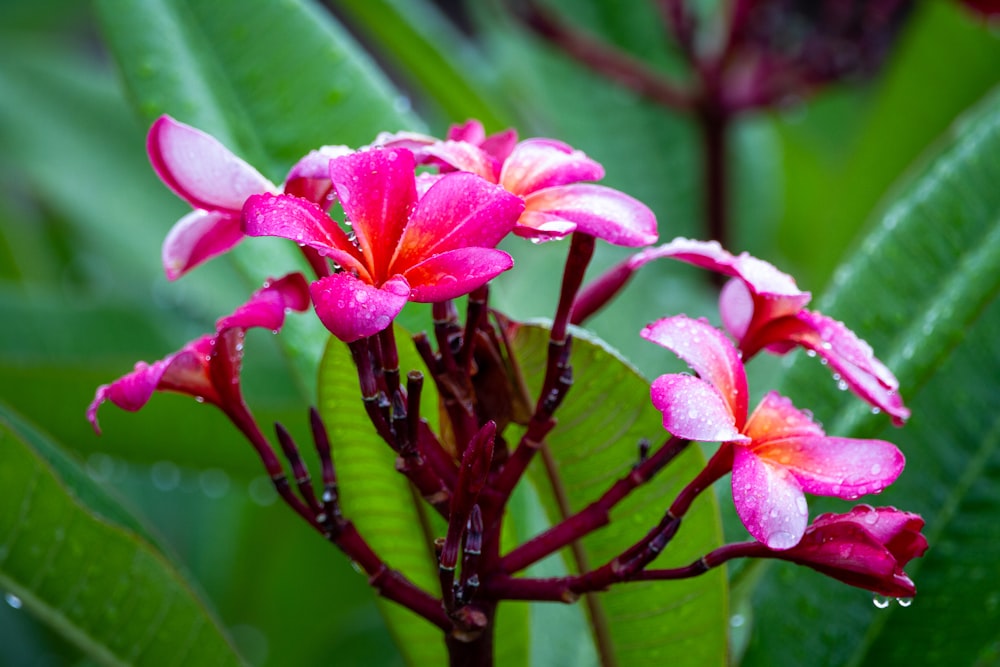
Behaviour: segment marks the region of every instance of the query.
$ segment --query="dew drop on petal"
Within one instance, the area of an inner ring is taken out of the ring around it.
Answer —
[[[871,475],[876,476],[874,475],[878,475],[881,471],[881,466],[877,463],[876,463],[871,466],[869,471]]]
[[[796,507],[800,514],[805,515],[808,513],[808,508],[807,503],[805,498],[801,496],[796,499]]]
[[[913,602],[913,598],[896,598],[896,601],[900,607],[907,607],[911,606]]]
[[[783,531],[780,531],[773,533],[768,537],[767,544],[770,548],[777,549],[787,549],[796,545],[797,541],[794,535],[791,533]]]
[[[12,593],[5,593],[5,601],[11,608],[16,609],[21,609],[23,605],[22,600],[17,596]]]
[[[890,603],[890,598],[883,596],[879,595],[875,595],[872,600],[875,607],[880,609],[884,609],[888,607]]]

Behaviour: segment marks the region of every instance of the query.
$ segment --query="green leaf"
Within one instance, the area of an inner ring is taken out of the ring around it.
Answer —
[[[424,528],[428,518],[423,514],[408,480],[395,469],[396,455],[376,433],[368,418],[361,399],[357,374],[347,346],[331,336],[320,367],[319,406],[330,436],[341,493],[341,503],[344,514],[355,524],[363,537],[388,566],[402,572],[411,582],[436,596],[440,596],[437,567],[432,545]],[[409,665],[439,665],[447,662],[443,635],[439,629],[408,610],[388,601],[378,599],[379,608]],[[400,369],[424,369],[411,345],[400,344]],[[424,384],[422,403],[429,421],[436,411],[437,396],[431,382]],[[402,343],[406,339],[397,332],[397,339]]]
[[[163,555],[146,537],[137,522],[48,441],[4,408],[0,412],[0,487],[12,502],[0,503],[0,585],[20,600],[27,609],[72,642],[93,659],[108,665],[145,664],[238,665],[243,663],[198,595]]]
[[[628,475],[638,456],[638,443],[644,438],[655,444],[666,439],[660,415],[649,402],[649,384],[614,352],[578,329],[574,335],[572,359],[575,383],[557,414],[559,424],[546,440],[571,512],[577,512],[596,499],[617,480]],[[726,657],[727,597],[725,575],[718,570],[699,577],[679,581],[620,585],[596,596],[596,607],[612,644],[604,647],[623,666],[661,660],[677,665],[723,665]],[[699,449],[692,446],[651,482],[636,490],[613,510],[610,524],[581,541],[590,568],[603,564],[642,537],[659,520],[675,496],[701,469],[705,461]],[[654,564],[655,568],[687,565],[721,544],[721,529],[713,494],[706,494],[695,503],[677,537]],[[535,326],[520,326],[512,344],[529,388],[537,393],[542,381],[548,344],[548,330]],[[553,524],[563,516],[553,494],[551,481],[538,460],[533,464],[532,477]],[[569,554],[563,556],[579,570]]]
[[[509,103],[490,85],[495,75],[474,44],[458,31],[432,3],[421,0],[340,0],[334,5],[367,37],[376,44],[376,49],[388,59],[393,69],[402,72],[413,84],[422,101],[440,106],[444,123],[458,123],[470,118],[479,119],[489,131],[502,130],[510,124]]]
[[[990,555],[1000,533],[995,519],[1000,507],[1000,432],[994,401],[1000,390],[1000,303],[995,299],[1000,285],[1000,132],[1000,94],[994,93],[955,126],[943,150],[899,190],[874,230],[834,278],[833,291],[822,300],[820,309],[844,320],[870,343],[897,375],[914,416],[903,430],[889,429],[883,416],[875,416],[855,398],[836,391],[813,359],[797,358],[788,372],[785,390],[799,406],[813,409],[832,434],[879,437],[896,442],[907,456],[907,470],[877,502],[923,513],[931,551],[908,568],[919,590],[912,607],[875,610],[867,594],[832,582],[803,569],[774,565],[755,594],[755,632],[744,665],[931,665],[973,664],[978,658],[988,662],[995,649],[1000,612],[1000,563]],[[831,509],[835,503],[814,503],[814,509]]]

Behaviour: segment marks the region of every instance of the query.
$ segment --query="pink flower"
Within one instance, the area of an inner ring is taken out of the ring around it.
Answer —
[[[654,214],[641,202],[617,190],[587,182],[600,180],[604,175],[603,167],[583,153],[559,141],[536,138],[516,143],[516,135],[512,130],[487,137],[478,120],[451,128],[447,141],[440,142],[414,134],[386,135],[380,140],[387,145],[399,145],[414,149],[421,161],[472,173],[501,186],[524,200],[525,208],[514,230],[516,234],[539,240],[559,238],[575,231],[586,233],[616,245],[636,247],[654,243],[657,237],[657,224]]]
[[[523,207],[522,201],[494,185],[470,173],[453,173],[434,178],[426,191],[418,195],[414,155],[407,149],[387,148],[363,151],[332,160],[329,165],[331,181],[356,237],[353,241],[321,208],[306,200],[286,195],[259,195],[250,197],[244,208],[244,232],[252,236],[280,236],[314,248],[337,263],[344,270],[314,282],[310,288],[317,315],[334,335],[347,343],[379,332],[388,327],[407,301],[434,302],[453,298],[473,291],[513,265],[510,256],[493,247],[511,231]]]
[[[269,282],[233,313],[218,320],[215,333],[203,336],[187,344],[180,350],[154,363],[138,362],[132,372],[107,385],[100,386],[86,414],[96,432],[100,432],[96,411],[106,399],[123,409],[135,412],[143,407],[155,391],[172,391],[186,394],[219,407],[230,415],[243,409],[239,386],[239,371],[245,334],[250,327],[260,327],[276,331],[282,327],[287,310],[303,311],[309,306],[306,280],[300,273],[292,273],[277,281]]]
[[[845,583],[890,597],[913,597],[916,592],[914,584],[903,570],[909,561],[924,554],[928,546],[927,540],[920,532],[924,524],[923,519],[918,515],[886,507],[875,508],[861,504],[845,514],[822,514],[806,530],[801,542],[790,549],[769,554],[774,557],[805,565]]]
[[[261,193],[275,193],[281,190],[212,136],[165,115],[155,121],[148,134],[147,151],[154,170],[166,185],[195,209],[176,223],[164,241],[162,259],[167,277],[173,280],[205,261],[231,249],[244,237],[239,223],[243,204],[250,195]],[[344,147],[325,147],[311,153],[292,168],[284,187],[286,192],[305,197],[319,203],[324,202],[330,190],[327,167],[330,157],[349,151]]]
[[[629,274],[654,258],[670,257],[734,277],[724,287],[720,295],[720,310],[724,326],[735,338],[744,358],[748,359],[762,349],[775,354],[785,354],[798,344],[827,362],[838,381],[879,410],[886,412],[898,427],[911,415],[898,393],[899,384],[892,372],[875,357],[871,347],[840,322],[819,313],[804,308],[811,298],[810,293],[799,290],[793,279],[770,264],[745,253],[735,256],[727,252],[716,242],[704,242],[679,238],[667,244],[640,252],[629,260]]]
[[[807,507],[804,493],[853,499],[869,493],[877,493],[897,478],[905,462],[897,447],[885,441],[828,437],[806,412],[798,411],[789,400],[771,391],[748,418],[748,391],[745,373],[739,354],[727,337],[705,321],[676,316],[657,321],[643,330],[641,336],[676,353],[699,375],[666,374],[653,381],[651,393],[653,405],[663,413],[663,427],[677,437],[699,441],[719,441],[732,448],[732,488],[735,507],[746,528],[757,539],[774,549],[788,549],[799,542],[807,525]]]

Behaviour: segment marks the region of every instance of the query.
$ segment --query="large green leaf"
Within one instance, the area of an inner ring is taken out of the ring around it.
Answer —
[[[774,567],[755,594],[756,625],[745,665],[887,665],[987,664],[994,659],[1000,606],[1000,564],[992,550],[998,538],[1000,444],[995,401],[1000,392],[1000,304],[995,299],[1000,283],[1000,127],[1000,95],[992,94],[969,116],[957,123],[944,150],[900,190],[869,237],[835,276],[832,292],[822,300],[821,309],[841,318],[867,338],[898,375],[914,415],[907,427],[897,432],[853,398],[838,392],[813,359],[798,359],[789,370],[785,390],[800,406],[812,408],[833,434],[878,436],[898,443],[907,456],[907,471],[878,501],[923,513],[931,546],[926,558],[909,566],[919,591],[912,607],[875,610],[865,594],[792,567]]]
[[[432,545],[423,527],[426,522],[407,479],[395,470],[396,455],[374,431],[362,403],[357,374],[347,346],[331,337],[321,364],[319,386],[319,406],[330,435],[344,514],[356,525],[360,533],[389,566],[400,571],[414,583],[434,595],[441,595]],[[378,600],[380,609],[408,663],[412,665],[444,665],[447,660],[441,631],[406,609],[387,601]],[[410,369],[423,369],[410,345],[400,345],[400,366],[404,374]],[[429,381],[425,386],[422,402],[429,417],[436,411],[436,393]]]
[[[582,509],[620,478],[627,476],[637,459],[640,439],[659,442],[665,439],[661,417],[649,401],[649,384],[608,347],[578,331],[573,343],[574,385],[557,414],[559,423],[546,440],[556,466],[558,480],[568,499],[571,513]],[[684,581],[620,585],[597,595],[595,602],[612,645],[604,648],[623,666],[662,660],[677,665],[723,665],[726,657],[727,595],[724,573],[717,571]],[[661,517],[678,492],[705,465],[700,449],[691,447],[654,480],[634,492],[613,510],[610,524],[581,541],[589,567],[601,565],[643,536]],[[721,532],[716,503],[712,494],[706,494],[693,507],[676,538],[654,565],[660,567],[687,565],[719,545]],[[513,347],[530,389],[537,392],[543,379],[548,339],[547,329],[535,326],[521,326],[513,339]],[[549,477],[538,461],[533,466],[533,477],[552,523],[562,518]],[[565,559],[578,569],[571,555],[566,553]]]
[[[138,523],[54,446],[5,408],[0,413],[0,486],[17,501],[0,503],[0,584],[29,610],[95,660],[108,665],[145,664],[238,665],[243,663],[197,594],[151,541]]]

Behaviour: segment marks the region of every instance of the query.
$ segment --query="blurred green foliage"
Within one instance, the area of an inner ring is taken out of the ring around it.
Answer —
[[[102,0],[93,7],[68,0],[6,0],[0,14],[0,400],[62,445],[66,458],[142,518],[184,578],[189,576],[245,660],[259,665],[403,664],[362,577],[277,503],[250,449],[221,416],[182,397],[158,396],[140,414],[102,411],[103,437],[95,437],[83,414],[96,386],[125,373],[136,359],[156,360],[207,329],[259,283],[264,246],[251,244],[171,285],[159,270],[159,243],[187,208],[156,179],[144,158],[144,130],[163,111],[211,131],[277,182],[296,157],[320,143],[366,144],[378,130],[413,129],[443,133],[451,123],[479,116],[491,131],[514,125],[524,135],[554,136],[587,152],[606,167],[606,182],[648,202],[660,220],[661,238],[701,235],[699,144],[691,119],[642,99],[580,66],[525,31],[498,3],[468,3],[474,37],[460,31],[429,0],[212,2]],[[740,119],[729,147],[733,179],[733,251],[748,250],[788,271],[816,294],[833,285],[822,306],[857,329],[900,374],[915,419],[900,433],[858,409],[802,358],[784,385],[800,407],[812,407],[828,427],[900,441],[909,469],[883,501],[925,512],[933,551],[913,569],[920,593],[913,607],[876,613],[865,594],[788,566],[737,569],[733,621],[748,643],[745,664],[992,664],[1000,650],[995,630],[1000,592],[993,518],[1000,509],[996,415],[998,263],[991,254],[1000,218],[996,197],[998,96],[989,93],[1000,81],[1000,41],[995,28],[948,1],[920,1],[881,73],[871,81],[835,87],[783,110]],[[592,326],[650,378],[675,363],[635,335],[648,320],[676,312],[716,317],[714,290],[696,269],[666,263],[650,266]],[[324,343],[301,317],[283,348],[267,334],[249,336],[245,379],[249,401],[263,424],[280,419],[295,435],[305,434],[305,405],[315,394],[315,378],[306,377]],[[668,72],[680,67],[647,3],[557,2],[579,26]],[[497,305],[516,318],[550,316],[566,244],[534,246],[515,241],[507,246],[519,264],[494,290]],[[90,658],[34,608],[0,603],[0,664],[89,664]],[[593,274],[624,256],[623,249],[600,247]],[[785,366],[762,360],[750,381],[784,375]],[[6,488],[0,496],[7,509],[22,501]],[[957,637],[959,662],[947,662]],[[954,304],[939,319],[927,313]]]

